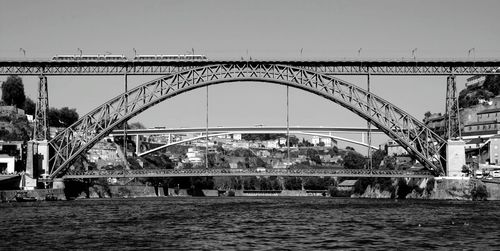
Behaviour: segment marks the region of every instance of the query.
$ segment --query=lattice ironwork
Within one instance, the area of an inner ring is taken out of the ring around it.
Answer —
[[[248,169],[177,169],[123,170],[103,170],[81,171],[69,171],[62,178],[69,179],[102,178],[113,178],[160,177],[228,177],[253,176],[275,176],[298,177],[387,177],[427,178],[434,176],[431,172],[427,171],[384,170],[352,169],[268,169],[264,170]]]
[[[451,60],[420,61],[414,62],[406,60],[382,60],[362,61],[351,60],[311,61],[289,60],[285,61],[267,60],[250,62],[257,64],[280,64],[303,68],[307,70],[329,74],[340,75],[344,74],[351,75],[363,74],[382,75],[469,75],[500,74],[497,70],[500,66],[500,60],[455,61]],[[245,63],[244,61],[226,60],[200,61],[135,61],[131,60],[121,61],[64,61],[66,62],[48,60],[32,61],[0,61],[0,75],[124,75],[164,75],[199,67],[217,64],[238,64]]]
[[[46,76],[42,75],[39,77],[38,92],[38,97],[36,105],[36,109],[34,121],[34,130],[33,139],[39,141],[48,140],[50,135],[49,131],[48,116],[48,110],[49,106],[48,101],[48,93],[47,80]]]
[[[425,166],[436,174],[443,174],[443,164],[446,160],[439,154],[446,146],[446,142],[417,119],[385,100],[354,85],[333,77],[300,68],[285,65],[248,63],[224,64],[205,66],[177,73],[148,82],[112,99],[84,116],[49,142],[53,155],[50,160],[50,177],[55,178],[72,163],[77,156],[93,146],[98,141],[111,132],[116,126],[147,109],[169,98],[194,89],[209,85],[227,82],[244,81],[255,81],[275,83],[297,88],[322,96],[344,107],[370,122],[404,147],[411,153]]]
[[[459,111],[458,98],[456,92],[456,85],[455,76],[448,76],[447,81],[446,107],[445,112],[446,132],[445,139],[454,139],[461,138],[461,133]]]

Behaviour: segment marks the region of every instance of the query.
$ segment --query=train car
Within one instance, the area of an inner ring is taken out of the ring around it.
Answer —
[[[204,55],[197,55],[188,54],[184,55],[136,55],[133,60],[140,61],[184,61],[203,60],[207,60],[207,57]]]
[[[52,59],[52,60],[57,61],[120,61],[127,60],[127,59],[124,55],[102,54],[97,54],[93,55],[55,55]]]

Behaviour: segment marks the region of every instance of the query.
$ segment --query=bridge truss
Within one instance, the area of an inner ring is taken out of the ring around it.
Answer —
[[[0,75],[117,75],[162,75],[173,74],[195,68],[213,65],[235,65],[244,63],[259,64],[273,64],[286,65],[326,74],[340,75],[344,74],[351,75],[364,75],[368,74],[377,75],[469,75],[500,74],[497,69],[500,65],[500,60],[406,60],[344,60],[312,61],[285,60],[281,61],[271,60],[244,61],[240,60],[181,61],[136,61],[132,60],[114,61],[89,61],[81,60],[77,61],[25,60],[0,60]]]
[[[441,154],[446,148],[446,141],[427,128],[422,122],[385,100],[352,84],[331,76],[302,68],[287,65],[251,62],[237,62],[239,63],[206,65],[174,73],[146,83],[128,91],[110,100],[82,117],[75,123],[48,142],[51,152],[49,173],[51,178],[61,177],[63,173],[73,162],[78,155],[89,149],[98,141],[107,135],[117,126],[145,110],[169,98],[191,90],[209,85],[229,82],[242,81],[266,82],[290,86],[316,94],[332,101],[346,108],[374,125],[404,147],[408,152],[412,154],[430,171],[437,175],[444,174],[444,165],[447,161]]]
[[[270,176],[293,177],[375,177],[398,178],[402,177],[407,178],[428,178],[433,177],[432,173],[428,171],[383,170],[353,169],[267,169],[263,170],[253,169],[156,169],[146,170],[110,170],[82,171],[70,171],[63,175],[63,179],[80,179],[103,178],[140,178],[163,177],[232,177],[255,176]]]

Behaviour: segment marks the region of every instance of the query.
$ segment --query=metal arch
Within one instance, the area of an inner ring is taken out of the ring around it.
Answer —
[[[413,153],[421,163],[436,174],[444,174],[443,164],[447,161],[440,154],[446,146],[446,141],[430,130],[421,122],[387,101],[356,86],[334,77],[300,68],[276,64],[264,64],[249,62],[228,64],[220,64],[198,67],[167,76],[148,82],[112,99],[83,116],[79,120],[52,139],[49,143],[52,154],[50,160],[50,178],[54,178],[69,166],[79,154],[90,148],[99,140],[111,132],[114,127],[147,109],[169,98],[187,91],[205,86],[227,82],[246,81],[260,81],[286,85],[304,90],[326,98],[348,109],[373,124],[404,147],[409,153]]]
[[[315,133],[311,133],[299,131],[294,131],[293,134],[299,134],[304,135],[315,136],[328,137],[336,140],[343,141],[359,145],[366,147],[369,147],[374,150],[377,150],[378,148],[374,146],[370,146],[367,144],[353,140],[345,138],[329,135]],[[206,134],[201,136],[198,136],[187,139],[174,142],[157,147],[153,149],[148,150],[142,153],[138,154],[138,156],[143,156],[160,150],[171,146],[196,140],[200,139],[204,139],[207,138]],[[236,132],[232,132],[228,131],[230,132],[225,132],[213,134],[209,134],[208,137],[211,137],[221,136],[234,134]],[[242,134],[247,134],[244,132],[242,132]]]

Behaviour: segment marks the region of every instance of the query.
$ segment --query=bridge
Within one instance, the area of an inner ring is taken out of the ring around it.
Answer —
[[[81,61],[67,62],[47,60],[22,60],[0,61],[0,75],[14,74],[21,75],[40,75],[38,104],[35,119],[35,137],[39,153],[45,156],[44,168],[49,174],[51,179],[63,176],[78,156],[88,150],[97,142],[113,131],[116,127],[142,112],[167,99],[198,88],[224,83],[243,82],[265,82],[300,89],[331,101],[342,106],[362,118],[401,145],[434,175],[444,175],[448,172],[447,155],[448,145],[447,141],[461,137],[458,122],[458,105],[455,79],[455,75],[492,74],[499,74],[500,60],[416,60],[411,60],[333,60],[325,61],[227,60],[179,61],[136,61],[132,60],[110,61]],[[127,86],[127,75],[162,75],[163,76],[133,88],[97,107],[49,141],[47,134],[48,126],[46,116],[48,105],[47,76],[56,75],[123,75]],[[422,122],[384,99],[370,92],[370,75],[447,75],[446,113],[447,133],[444,138],[430,130]],[[367,91],[332,75],[367,75]]]
[[[319,72],[329,75],[364,75],[368,74],[377,75],[465,75],[488,74],[500,74],[496,71],[500,64],[500,60],[496,59],[418,59],[414,58],[400,59],[359,59],[315,60],[229,60],[225,59],[217,60],[190,61],[186,60],[179,61],[145,60],[119,60],[115,61],[101,60],[56,61],[48,59],[16,60],[0,60],[0,75],[79,75],[166,75],[201,67],[212,65],[237,65],[246,63],[262,65],[286,65],[303,69],[309,71]]]
[[[62,177],[65,179],[81,179],[104,178],[143,178],[166,177],[233,177],[256,176],[269,176],[292,177],[369,177],[402,178],[428,178],[433,177],[432,173],[428,171],[391,170],[348,169],[266,169],[262,168],[246,169],[156,169],[147,170],[143,169],[139,170],[107,170],[85,171],[69,171]]]
[[[377,150],[377,146],[371,146],[364,142],[364,136],[361,142],[354,140],[333,135],[332,132],[355,133],[362,133],[362,135],[369,132],[367,128],[351,127],[304,127],[263,126],[255,126],[253,127],[248,126],[244,127],[209,127],[203,128],[199,127],[195,128],[161,128],[139,129],[130,129],[124,130],[122,129],[114,130],[108,135],[112,137],[128,135],[131,136],[135,136],[136,149],[135,153],[139,156],[143,156],[171,146],[188,142],[200,139],[207,139],[206,133],[208,132],[208,138],[227,135],[238,134],[287,134],[287,133],[322,137],[350,143]],[[200,135],[178,141],[174,141],[169,138],[168,142],[164,145],[141,153],[140,145],[142,144],[139,136],[154,135],[186,134],[184,133],[194,133]],[[375,129],[370,129],[371,133],[382,133],[382,131]]]

